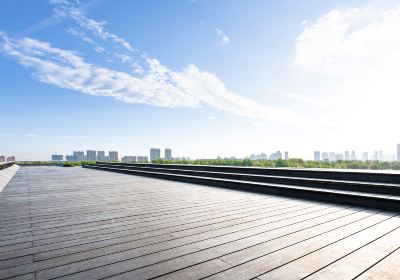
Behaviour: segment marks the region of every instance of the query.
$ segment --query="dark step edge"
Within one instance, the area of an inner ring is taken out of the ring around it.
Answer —
[[[282,173],[286,173],[289,176],[294,176],[307,177],[311,177],[310,174],[314,177],[329,177],[333,179],[341,179],[337,177],[347,180],[344,178],[351,176],[360,178],[356,181],[372,181],[376,182],[400,184],[400,173],[389,173],[381,172],[378,170],[348,170],[344,169],[342,170],[334,169],[288,168],[257,167],[217,165],[203,165],[181,164],[167,164],[145,163],[123,163],[121,164],[140,166],[146,166],[170,168],[184,168],[194,170],[208,170],[212,169],[231,170],[246,170],[246,172],[254,174]],[[100,163],[111,163],[109,162],[97,162]],[[377,180],[373,180],[374,177]]]
[[[230,170],[232,172],[236,172],[240,171],[241,173],[265,175],[281,175],[294,177],[317,178],[327,178],[335,180],[346,180],[370,182],[396,184],[400,184],[400,173],[387,173],[376,171],[367,171],[347,170],[343,169],[342,171],[337,170],[317,169],[291,168],[279,168],[257,167],[229,166],[207,165],[171,164],[136,163],[116,163],[119,164],[123,164],[127,166],[136,166],[159,167],[170,169],[183,169],[196,170],[211,171],[219,170],[223,172]],[[110,164],[110,162],[96,162],[101,163]],[[350,179],[348,178],[358,178],[356,179]]]
[[[96,166],[100,166],[113,168],[118,167],[133,170],[146,170],[151,171],[194,176],[218,178],[230,179],[235,180],[250,181],[266,183],[287,184],[296,186],[313,187],[331,189],[338,189],[346,191],[364,192],[368,193],[383,194],[400,195],[400,186],[392,184],[375,183],[352,181],[333,180],[313,178],[294,177],[265,175],[260,175],[236,173],[230,173],[207,171],[186,170],[178,169],[169,169],[146,167],[126,166],[119,164],[96,164]]]
[[[299,188],[291,186],[278,186],[271,184],[263,184],[252,182],[247,182],[200,177],[177,175],[164,173],[148,172],[134,170],[106,168],[92,165],[84,165],[83,168],[88,168],[126,174],[132,174],[146,177],[197,184],[232,189],[261,193],[308,200],[324,202],[345,205],[351,205],[359,207],[363,207],[400,212],[400,200],[394,198],[388,197],[368,196],[364,194],[355,194],[339,192],[334,192],[326,190]]]

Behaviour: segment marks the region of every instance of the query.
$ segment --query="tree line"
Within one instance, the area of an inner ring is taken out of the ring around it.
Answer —
[[[337,161],[333,162],[327,161],[307,161],[300,159],[293,158],[286,160],[281,159],[273,160],[262,160],[240,159],[204,159],[188,160],[184,159],[176,160],[168,160],[160,159],[152,161],[153,163],[164,164],[183,164],[206,165],[214,165],[237,166],[260,167],[279,167],[302,168],[322,168],[345,169],[361,169],[384,170],[400,170],[400,161],[394,161],[390,162],[386,161]]]

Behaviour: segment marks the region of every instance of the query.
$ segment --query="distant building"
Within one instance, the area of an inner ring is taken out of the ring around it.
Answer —
[[[6,161],[6,157],[4,156],[0,156],[0,162],[5,162]]]
[[[270,159],[273,160],[282,159],[282,153],[280,151],[276,151],[278,152],[273,153],[270,155]]]
[[[287,160],[289,159],[288,151],[285,151],[285,155],[284,159]]]
[[[254,154],[253,154],[249,157],[248,158],[252,160],[266,160],[268,159],[268,155],[264,153],[262,153],[258,155]]]
[[[165,160],[172,160],[172,150],[170,148],[166,148],[165,151]]]
[[[374,151],[374,153],[373,160],[377,161],[381,160],[379,158],[379,152],[378,151]]]
[[[325,161],[329,161],[329,154],[326,152],[322,152],[322,160]]]
[[[329,160],[332,161],[337,161],[337,156],[335,152],[330,152],[329,155]]]
[[[73,152],[74,160],[74,161],[78,161],[79,162],[85,161],[87,160],[85,155],[84,152],[85,151],[75,151]]]
[[[397,161],[400,161],[400,144],[397,144]]]
[[[74,155],[66,155],[66,161],[71,162],[72,161],[76,161],[76,159]]]
[[[150,151],[150,161],[156,160],[161,158],[160,153],[160,149],[156,148],[151,148]]]
[[[356,155],[355,150],[352,150],[351,155],[351,160],[356,160]]]
[[[111,161],[117,161],[119,160],[118,153],[117,151],[109,151],[108,160]]]
[[[378,152],[378,157],[380,161],[384,160],[383,156],[383,152],[381,151]]]
[[[148,162],[148,157],[146,156],[137,156],[137,162]]]
[[[52,161],[63,161],[63,155],[60,155],[56,154],[51,156]]]
[[[343,161],[344,159],[344,154],[336,154],[336,159],[339,161]]]
[[[15,160],[15,156],[9,156],[11,157],[7,157],[7,162],[14,162]]]
[[[320,161],[321,159],[321,152],[319,151],[314,151],[314,161]]]
[[[361,160],[364,161],[368,161],[369,157],[369,156],[368,152],[363,152],[361,156]]]
[[[344,159],[347,161],[351,160],[350,159],[350,152],[349,151],[345,151]]]
[[[97,160],[100,161],[106,161],[106,159],[105,152],[103,151],[97,151]]]
[[[136,162],[137,158],[136,156],[125,156],[121,158],[121,161],[124,162]]]
[[[95,161],[97,160],[96,151],[92,150],[87,150],[87,161]]]

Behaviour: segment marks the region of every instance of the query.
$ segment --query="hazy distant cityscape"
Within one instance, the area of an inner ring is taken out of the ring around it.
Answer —
[[[151,148],[149,156],[145,155],[127,155],[120,158],[118,151],[109,151],[107,156],[105,152],[106,151],[87,150],[85,155],[85,151],[75,151],[70,155],[66,155],[64,160],[64,155],[60,154],[54,154],[50,157],[52,161],[66,161],[71,162],[94,161],[111,161],[134,162],[147,162],[160,159],[162,158],[166,160],[173,160],[172,153],[172,149],[168,148],[164,148],[164,158],[161,154],[161,149],[157,148]]]
[[[87,150],[86,153],[83,151],[75,151],[70,155],[65,156],[61,154],[53,154],[51,157],[51,161],[66,161],[71,162],[94,161],[111,161],[134,162],[150,162],[161,159],[172,161],[170,160],[190,159],[183,157],[172,157],[172,148],[165,148],[162,156],[160,148],[150,148],[149,155],[126,155],[119,158],[119,151],[109,151],[107,156],[105,151]],[[400,144],[397,144],[397,154],[389,154],[382,151],[364,152],[359,153],[355,150],[349,150],[342,153],[336,152],[314,151],[313,156],[313,161],[326,161],[330,162],[343,161],[400,161]],[[270,154],[263,153],[259,154],[252,154],[244,159],[257,160],[277,160],[279,159],[286,160],[290,159],[288,151],[277,151]],[[15,161],[15,157],[8,157],[6,160],[5,156],[0,156],[0,162],[9,161]],[[230,157],[230,159],[234,159],[237,157]]]
[[[381,150],[376,150],[371,153],[367,152],[362,152],[359,154],[354,150],[348,151],[344,151],[344,153],[328,152],[318,151],[314,151],[313,160],[316,161],[367,161],[371,160],[374,161],[400,161],[400,144],[397,144],[397,154],[389,154],[385,153]]]
[[[0,163],[7,162],[14,162],[16,160],[15,156],[9,156],[7,157],[3,155],[1,155],[0,158]]]
[[[186,157],[172,157],[172,148],[165,148],[163,156],[160,148],[150,148],[149,155],[127,155],[119,157],[119,151],[108,151],[108,155],[105,151],[88,150],[86,151],[74,151],[71,155],[55,154],[51,155],[51,161],[83,162],[86,161],[110,161],[133,162],[150,162],[161,159],[171,161],[173,160],[190,159]],[[323,161],[327,162],[348,161],[400,161],[400,144],[397,144],[397,154],[384,153],[382,150],[378,150],[371,152],[362,152],[360,153],[355,150],[349,150],[342,152],[314,151],[312,161]],[[288,151],[277,151],[270,154],[263,153],[257,154],[252,154],[244,159],[257,160],[277,160],[279,159],[286,160],[290,159]],[[16,157],[0,155],[0,163],[16,161]],[[230,159],[236,159],[233,155]]]

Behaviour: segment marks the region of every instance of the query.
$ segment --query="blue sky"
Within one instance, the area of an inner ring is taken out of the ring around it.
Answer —
[[[172,147],[174,156],[201,158],[221,156],[244,156],[256,153],[288,150],[291,156],[311,158],[313,150],[339,151],[355,149],[359,152],[378,150],[393,154],[396,142],[400,142],[400,133],[397,128],[400,85],[396,74],[400,69],[400,1],[221,1],[186,0],[176,1],[44,1],[0,1],[0,102],[2,110],[0,121],[0,154],[16,155],[18,159],[48,159],[53,152],[68,154],[75,150],[117,150],[123,155],[147,155],[150,147]]]

